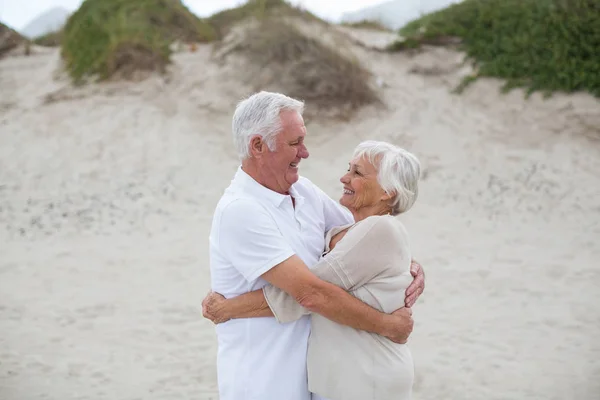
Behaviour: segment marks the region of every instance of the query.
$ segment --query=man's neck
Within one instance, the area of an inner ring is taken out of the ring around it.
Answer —
[[[285,189],[277,187],[276,185],[269,184],[269,180],[256,164],[252,159],[242,161],[241,169],[258,183],[268,189],[281,194],[286,195],[290,195],[289,191],[289,187]]]

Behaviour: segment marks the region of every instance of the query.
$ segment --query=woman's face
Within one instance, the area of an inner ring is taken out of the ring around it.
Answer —
[[[365,207],[381,206],[383,202],[387,202],[390,198],[381,187],[377,180],[377,170],[366,158],[357,158],[350,161],[348,171],[340,180],[343,185],[343,194],[340,200],[340,204],[353,211],[357,211]]]

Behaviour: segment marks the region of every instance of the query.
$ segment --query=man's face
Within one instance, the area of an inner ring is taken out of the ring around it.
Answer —
[[[280,114],[282,125],[282,130],[276,137],[276,146],[274,151],[267,150],[264,156],[262,166],[264,175],[270,188],[280,193],[287,193],[289,189],[299,178],[299,174],[298,170],[299,164],[302,159],[308,158],[309,153],[304,143],[306,132],[306,128],[302,116],[298,113],[294,111],[285,111]]]

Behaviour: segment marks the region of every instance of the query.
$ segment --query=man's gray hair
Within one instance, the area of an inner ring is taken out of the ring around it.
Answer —
[[[378,171],[377,178],[378,182],[386,193],[395,195],[392,200],[392,208],[391,215],[397,215],[403,213],[409,210],[417,199],[418,193],[418,183],[421,173],[421,168],[419,160],[412,154],[404,149],[386,142],[368,140],[361,143],[355,148],[353,158],[364,158],[370,162]]]
[[[252,95],[238,103],[233,116],[232,125],[234,144],[241,160],[246,159],[250,157],[249,145],[250,145],[250,138],[254,135],[260,135],[271,151],[275,150],[275,141],[276,135],[282,130],[280,115],[281,111],[296,111],[301,115],[304,109],[304,103],[300,101],[279,93],[262,91]]]

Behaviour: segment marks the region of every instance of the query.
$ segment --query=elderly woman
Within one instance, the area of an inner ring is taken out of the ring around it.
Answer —
[[[417,199],[420,164],[416,157],[405,150],[388,143],[372,141],[365,141],[356,148],[347,173],[340,179],[343,184],[343,194],[339,202],[353,213],[355,223],[331,229],[326,235],[325,248],[322,258],[311,270],[320,278],[341,287],[362,301],[383,312],[390,313],[404,306],[402,295],[413,279],[410,273],[411,254],[406,230],[394,216],[408,211]],[[412,356],[406,344],[397,344],[382,336],[335,323],[318,314],[312,314],[312,325],[307,358],[309,389],[323,398],[334,400],[394,399],[402,400],[411,398],[414,371]],[[309,313],[290,296],[276,287],[268,285],[263,289],[226,300],[215,293],[208,305],[212,321],[219,323],[234,318],[273,316],[281,323],[291,322]]]

